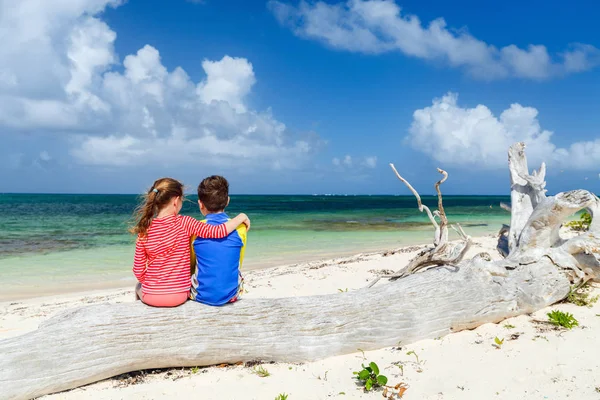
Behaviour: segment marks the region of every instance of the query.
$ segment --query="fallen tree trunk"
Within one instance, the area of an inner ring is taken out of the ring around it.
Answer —
[[[69,311],[49,320],[32,333],[0,342],[0,398],[29,398],[72,388],[134,370],[180,366],[199,366],[255,360],[290,362],[308,361],[355,352],[359,349],[369,350],[446,335],[452,331],[475,327],[486,322],[496,322],[511,316],[533,311],[564,298],[569,290],[569,281],[547,258],[504,276],[496,276],[485,268],[486,263],[477,261],[458,269],[441,269],[429,271],[373,288],[331,295],[264,300],[246,299],[234,305],[216,308],[189,302],[175,309],[150,308],[140,303],[94,305]]]
[[[488,255],[482,254],[453,266],[441,266],[372,288],[330,295],[275,299],[249,299],[224,307],[210,307],[191,302],[174,309],[151,308],[139,303],[94,305],[65,312],[41,324],[38,330],[22,336],[0,341],[0,397],[11,399],[29,398],[72,388],[134,370],[181,366],[197,366],[255,360],[297,362],[315,360],[361,350],[370,350],[439,336],[537,310],[565,298],[573,285],[600,277],[600,226],[593,222],[589,232],[567,241],[558,236],[558,229],[568,215],[581,209],[600,210],[600,200],[587,191],[573,191],[542,199],[523,225],[518,244],[508,257],[499,261],[491,261]]]

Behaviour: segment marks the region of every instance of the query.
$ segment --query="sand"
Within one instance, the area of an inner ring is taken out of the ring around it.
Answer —
[[[180,368],[132,373],[65,392],[43,397],[47,399],[166,399],[175,398],[228,399],[274,399],[280,394],[289,394],[288,399],[370,399],[383,398],[380,392],[366,393],[357,386],[352,372],[359,370],[362,363],[376,362],[392,386],[403,382],[408,388],[403,399],[600,399],[600,350],[597,343],[600,338],[600,305],[596,304],[589,308],[562,303],[526,316],[512,318],[497,324],[485,324],[474,330],[459,332],[433,340],[426,340],[363,353],[359,350],[355,353],[302,364],[263,364],[197,368]],[[247,298],[283,297],[335,293],[365,287],[381,270],[398,270],[419,250],[413,246],[391,254],[373,253],[246,272]],[[80,294],[72,294],[0,303],[0,339],[23,334],[36,328],[40,322],[66,309],[92,303],[134,301],[133,289],[113,289]],[[570,330],[556,329],[540,321],[547,320],[546,313],[555,309],[570,312],[578,319],[580,326]],[[479,237],[467,257],[485,250],[497,258],[493,237]],[[266,369],[270,376],[262,377],[254,372],[259,367]],[[591,295],[600,295],[600,289],[592,288]],[[501,346],[495,345],[495,337],[504,340]],[[377,284],[387,284],[386,279]]]

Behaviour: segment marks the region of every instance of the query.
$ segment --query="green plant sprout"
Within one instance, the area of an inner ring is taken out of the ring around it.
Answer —
[[[585,231],[589,230],[592,220],[591,214],[587,212],[583,212],[578,220],[571,221],[565,224],[565,226],[577,231]]]
[[[266,377],[270,376],[270,372],[260,365],[253,370],[253,374],[254,373],[260,377]]]
[[[495,337],[494,340],[494,346],[498,349],[500,349],[504,342],[504,339],[500,339],[497,337]]]
[[[418,356],[418,354],[413,350],[409,351],[406,354],[410,356],[410,355],[414,355],[416,359],[416,361],[417,367],[416,372],[420,373],[423,372],[422,365],[422,363]]]
[[[585,306],[590,308],[599,300],[600,296],[594,296],[590,297],[590,287],[587,283],[579,287],[574,287],[570,290],[565,302],[571,303],[580,306]]]
[[[363,350],[359,348],[356,350],[359,350],[362,354],[363,360],[366,360],[365,354],[364,350]]]
[[[558,310],[554,310],[547,314],[549,321],[551,324],[563,327],[567,329],[571,329],[576,326],[579,326],[579,323],[572,314],[563,312]]]
[[[400,363],[399,364],[395,364],[400,370],[401,371],[400,374],[402,377],[404,373],[404,365]]]
[[[420,364],[420,361],[418,356],[416,352],[412,350],[406,353],[406,354],[410,356],[410,355],[414,355],[416,359],[417,364]]]
[[[353,372],[356,377],[364,386],[364,391],[369,391],[375,388],[384,387],[387,383],[389,379],[385,376],[380,374],[379,368],[376,363],[370,362],[368,366],[362,365],[362,370]]]

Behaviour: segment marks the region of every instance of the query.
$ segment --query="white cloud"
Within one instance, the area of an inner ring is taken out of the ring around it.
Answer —
[[[369,156],[371,157],[366,157],[363,162],[363,166],[364,165],[369,168],[375,168],[377,163],[377,157],[375,156]]]
[[[552,141],[552,132],[542,129],[537,118],[539,112],[534,108],[513,104],[497,117],[485,105],[478,105],[473,108],[463,108],[458,105],[458,95],[450,93],[441,98],[433,100],[432,106],[417,110],[413,113],[413,120],[407,139],[414,148],[430,156],[443,165],[476,166],[482,168],[505,168],[507,161],[507,151],[510,145],[518,141],[524,141],[528,147],[528,159],[535,165],[544,161],[564,168],[581,169],[596,169],[600,161],[600,140],[572,143],[569,148],[558,148]]]
[[[52,158],[48,152],[44,150],[45,151],[40,152],[39,157],[40,160],[45,161],[50,161]]]
[[[296,6],[272,0],[267,5],[281,24],[289,27],[299,37],[320,41],[333,48],[355,52],[374,54],[397,51],[409,56],[431,61],[441,61],[451,66],[463,68],[470,74],[481,79],[494,79],[512,76],[523,78],[540,79],[587,70],[600,65],[600,50],[590,45],[574,44],[567,50],[553,58],[544,45],[529,45],[525,50],[511,44],[499,49],[476,38],[463,29],[457,30],[448,28],[444,19],[438,18],[425,25],[415,15],[403,14],[401,8],[392,0],[348,0],[344,3],[330,4],[323,2],[310,3],[303,0]]]
[[[213,101],[224,101],[228,103],[238,111],[245,112],[245,107],[243,103],[244,97],[249,93],[252,86],[256,83],[252,66],[245,58],[233,58],[226,56],[220,61],[213,62],[206,60],[201,64],[206,73],[207,77],[205,81],[201,82],[198,86],[197,92],[204,103],[209,104]]]
[[[52,2],[36,0],[0,0],[0,37],[4,38],[0,51],[0,129],[9,134],[20,131],[32,131],[51,134],[66,134],[69,138],[70,152],[80,163],[95,165],[196,165],[200,164],[242,166],[251,161],[255,167],[292,168],[306,160],[320,139],[314,135],[310,138],[296,138],[269,110],[259,111],[251,109],[245,100],[256,81],[252,65],[247,59],[225,56],[220,60],[205,60],[201,65],[207,77],[196,84],[180,66],[170,71],[163,64],[158,49],[148,45],[124,57],[122,71],[115,69],[120,61],[113,48],[117,35],[98,15],[108,6],[118,7],[123,0],[75,0]]]
[[[350,155],[346,155],[342,158],[336,157],[332,159],[332,164],[340,169],[347,169],[356,166],[368,168],[375,168],[377,161],[377,156],[358,157],[360,158],[354,157],[354,158]]]

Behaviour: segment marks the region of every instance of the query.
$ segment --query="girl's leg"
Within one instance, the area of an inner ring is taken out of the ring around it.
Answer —
[[[142,300],[143,298],[143,294],[141,288],[141,283],[138,282],[135,288],[135,300]]]
[[[146,294],[142,296],[142,300],[145,304],[156,307],[175,307],[181,305],[187,301],[189,296],[189,292],[184,292],[182,293],[170,294],[158,295]]]

